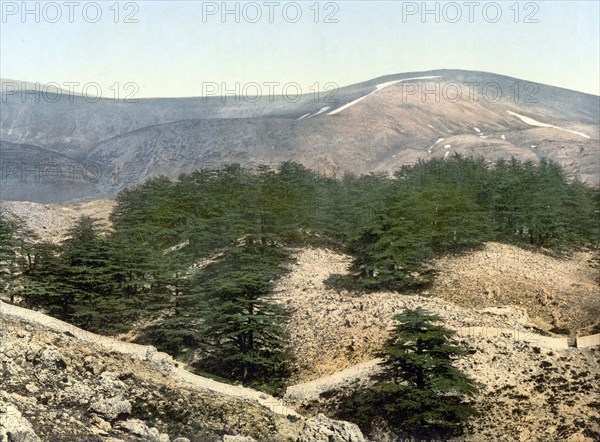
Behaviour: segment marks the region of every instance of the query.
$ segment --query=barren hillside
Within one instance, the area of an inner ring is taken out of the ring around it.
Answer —
[[[189,373],[166,355],[157,353],[154,348],[125,343],[86,332],[42,314],[0,303],[0,357],[2,381],[0,388],[0,440],[37,442],[44,441],[128,442],[137,441],[164,442],[249,442],[253,441],[340,442],[362,442],[362,435],[354,425],[320,416],[315,419],[304,419],[275,398],[247,388],[221,383]]]
[[[576,253],[568,257],[555,257],[538,252],[498,243],[487,243],[483,249],[460,257],[445,257],[437,260],[436,264],[439,274],[431,291],[435,296],[465,306],[476,308],[512,305],[525,308],[534,324],[547,331],[554,329],[564,329],[563,333],[574,335],[584,335],[600,332],[600,290],[598,279],[600,269],[597,252],[589,251]]]
[[[115,205],[114,200],[97,200],[87,202],[68,204],[42,204],[23,201],[0,201],[0,208],[8,218],[22,223],[28,229],[41,240],[57,243],[64,239],[67,232],[81,216],[89,216],[99,220],[99,227],[106,228],[110,225],[108,218]]]
[[[288,388],[287,399],[300,410],[311,413],[321,410],[335,411],[336,397],[357,385],[368,383],[369,376],[378,371],[377,361],[373,359],[387,336],[392,316],[407,308],[422,307],[443,317],[445,324],[458,331],[460,342],[469,349],[469,355],[459,362],[464,371],[485,386],[476,399],[479,412],[461,441],[591,441],[600,436],[600,412],[596,398],[600,392],[600,347],[574,348],[568,339],[539,329],[543,321],[530,319],[530,315],[544,314],[537,306],[537,291],[525,290],[525,280],[549,293],[556,293],[559,300],[569,295],[570,303],[559,302],[553,307],[561,309],[562,315],[570,326],[586,330],[597,317],[581,318],[589,308],[600,309],[594,270],[588,266],[588,253],[578,254],[569,259],[558,259],[500,244],[487,244],[483,251],[472,253],[462,258],[439,259],[437,265],[445,269],[461,269],[452,293],[463,293],[456,303],[450,300],[443,277],[430,292],[418,296],[383,292],[359,296],[344,292],[339,293],[325,288],[323,281],[329,274],[346,272],[350,257],[320,249],[299,250],[291,272],[279,281],[277,293],[278,301],[294,310],[289,328],[296,357],[296,385]],[[514,295],[484,302],[480,290],[475,290],[474,281],[485,281],[494,277],[480,270],[485,264],[504,276],[502,283],[496,274],[495,282]],[[514,256],[525,253],[526,259],[513,263]],[[490,264],[489,253],[495,253],[495,267]],[[580,294],[576,281],[588,290]],[[380,435],[374,440],[383,441],[390,435]]]
[[[302,95],[298,102],[288,103],[280,96],[254,104],[240,99],[221,100],[217,98],[147,99],[134,103],[114,103],[108,99],[91,104],[82,99],[22,103],[17,96],[6,96],[0,126],[2,158],[7,168],[1,199],[46,202],[62,202],[85,197],[107,198],[124,188],[158,175],[174,177],[195,169],[216,169],[227,163],[239,163],[249,168],[291,160],[328,174],[350,172],[394,171],[401,166],[434,157],[445,157],[454,153],[485,158],[490,161],[513,157],[523,160],[550,159],[562,165],[567,173],[593,185],[598,185],[598,96],[484,72],[453,70],[436,70],[389,75],[337,89],[330,95]],[[31,171],[46,167],[35,176]]]
[[[553,313],[561,319],[560,325],[580,334],[588,334],[597,323],[600,304],[597,271],[590,262],[591,253],[579,253],[570,258],[553,258],[538,252],[525,251],[517,247],[489,242],[483,249],[458,258],[450,257],[437,260],[435,264],[440,274],[432,289],[419,295],[406,295],[388,292],[382,292],[360,295],[327,289],[323,281],[331,274],[346,273],[351,261],[351,257],[322,249],[306,249],[299,251],[291,272],[279,281],[276,291],[277,300],[294,311],[290,327],[294,346],[299,354],[297,380],[304,381],[327,375],[372,358],[385,339],[394,315],[406,308],[421,306],[443,316],[447,324],[455,329],[473,327],[510,328],[547,333],[555,326],[543,319]],[[546,293],[546,305],[541,304],[540,293]]]

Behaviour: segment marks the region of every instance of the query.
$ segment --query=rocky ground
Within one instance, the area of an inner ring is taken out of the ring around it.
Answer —
[[[99,220],[99,226],[105,228],[109,226],[108,218],[115,205],[114,200],[96,200],[87,202],[63,204],[43,204],[20,201],[0,201],[0,208],[10,219],[20,221],[41,240],[58,243],[65,238],[67,230],[82,216],[89,216]]]
[[[596,280],[598,273],[590,251],[578,253],[569,258],[557,258],[497,243],[487,243],[483,249],[458,258],[447,257],[437,260],[434,264],[439,273],[437,280],[432,288],[418,295],[381,292],[360,295],[328,289],[323,282],[329,275],[347,273],[351,257],[323,249],[304,249],[296,251],[296,261],[291,267],[291,271],[279,280],[275,290],[275,299],[293,312],[289,328],[297,355],[295,381],[303,382],[339,371],[372,358],[387,336],[389,328],[393,325],[392,317],[406,308],[421,306],[442,316],[447,325],[456,329],[472,327],[512,329],[558,337],[565,335],[553,333],[557,324],[544,319],[552,316],[560,318],[559,326],[566,327],[574,334],[583,335],[595,331],[600,320],[600,286]]]
[[[337,442],[364,442],[358,427],[350,423],[332,420],[322,415],[307,419],[286,408],[273,398],[251,390],[219,383],[189,373],[182,375],[175,362],[165,358],[148,360],[125,352],[125,344],[106,346],[105,338],[97,337],[97,344],[73,327],[61,332],[57,321],[50,325],[39,322],[40,313],[29,315],[20,311],[13,312],[5,305],[0,321],[0,376],[2,380],[0,391],[0,442],[72,441],[99,442],[124,442],[139,441],[162,442],[250,442],[254,441]],[[259,394],[263,402],[254,400]]]
[[[347,292],[327,289],[323,282],[330,273],[346,273],[350,257],[321,249],[297,250],[297,262],[291,266],[291,272],[278,282],[276,300],[292,310],[292,319],[289,328],[296,357],[296,384],[288,389],[287,399],[305,413],[335,412],[336,395],[347,393],[352,384],[368,383],[367,378],[378,369],[374,357],[388,335],[393,316],[406,308],[422,307],[441,316],[447,326],[462,332],[458,339],[470,352],[460,363],[465,372],[484,385],[476,400],[479,413],[472,422],[464,441],[591,441],[600,439],[600,347],[582,349],[567,346],[567,338],[561,348],[554,348],[554,342],[561,342],[561,337],[540,327],[545,322],[530,318],[528,307],[536,304],[538,291],[518,292],[521,296],[478,306],[458,301],[468,299],[468,292],[478,299],[482,298],[480,290],[469,292],[476,277],[465,270],[455,287],[455,293],[467,293],[455,303],[444,298],[448,293],[440,294],[444,279],[425,294],[413,295],[380,292],[358,296]],[[578,297],[576,289],[572,291],[570,304],[564,305],[563,318],[577,318],[578,311],[599,307],[598,288],[584,254],[561,260],[527,252],[528,259],[514,265],[512,273],[503,274],[502,266],[497,272],[504,278],[490,279],[489,283],[508,289],[510,280],[516,285],[526,280],[551,294],[558,281],[568,288],[569,275],[589,290]],[[481,251],[462,258],[472,263],[474,273],[480,271],[479,260],[492,250],[496,255],[495,265],[508,265],[520,251],[511,246],[490,243]],[[588,328],[595,322],[579,318],[580,331]],[[478,327],[479,334],[467,333],[474,327]],[[438,262],[438,266],[451,264],[445,259]],[[385,441],[387,436],[378,435],[376,440]]]
[[[586,251],[575,253],[567,257],[559,257],[498,243],[487,243],[481,250],[463,255],[459,257],[451,256],[438,259],[435,263],[439,273],[431,292],[437,297],[465,306],[476,308],[511,305],[525,308],[534,324],[545,330],[563,329],[563,333],[574,335],[586,335],[600,332],[600,301],[599,286],[600,264],[598,251]]]

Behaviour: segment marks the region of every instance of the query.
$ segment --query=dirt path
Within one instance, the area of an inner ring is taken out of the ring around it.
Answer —
[[[228,396],[255,402],[269,409],[274,413],[286,416],[299,416],[294,410],[285,406],[281,401],[267,394],[248,388],[219,382],[196,375],[176,366],[171,356],[157,351],[154,347],[141,345],[119,341],[113,338],[99,335],[85,331],[72,325],[35,311],[8,304],[0,301],[0,315],[19,319],[39,326],[70,335],[83,342],[99,345],[108,350],[133,356],[140,360],[150,362],[158,366],[161,371],[174,379],[203,390],[208,390]]]
[[[321,378],[373,359],[387,337],[395,315],[408,308],[421,307],[442,317],[447,326],[463,333],[505,334],[525,336],[535,334],[541,348],[568,348],[567,337],[558,335],[541,336],[533,327],[547,331],[553,326],[542,319],[536,306],[541,306],[538,291],[547,291],[547,308],[560,310],[563,318],[585,318],[587,326],[593,323],[592,317],[584,313],[600,307],[594,269],[588,264],[589,254],[581,253],[569,259],[558,259],[540,253],[525,251],[513,246],[489,243],[481,250],[462,257],[444,258],[436,263],[441,272],[440,281],[430,290],[419,295],[410,295],[387,292],[379,292],[360,295],[328,289],[324,283],[329,275],[347,273],[352,257],[324,249],[310,248],[295,251],[296,262],[291,265],[291,271],[277,282],[274,299],[292,311],[292,318],[288,327],[293,347],[298,355],[293,383],[302,383]],[[496,283],[503,287],[504,297],[482,296],[481,287]],[[579,334],[586,334],[584,327]]]

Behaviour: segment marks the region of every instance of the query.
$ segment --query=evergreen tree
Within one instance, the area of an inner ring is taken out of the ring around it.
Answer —
[[[160,351],[164,351],[176,357],[182,357],[186,359],[193,359],[194,353],[199,344],[200,299],[197,295],[191,292],[190,272],[182,262],[187,262],[187,256],[179,251],[169,252],[165,257],[165,264],[172,273],[167,287],[169,291],[168,300],[161,304],[162,309],[154,322],[143,330],[138,342],[156,346]],[[155,305],[152,310],[156,309]]]
[[[268,389],[279,389],[287,373],[287,337],[282,325],[287,315],[285,310],[267,299],[273,288],[273,281],[282,271],[280,264],[285,257],[282,250],[275,246],[256,243],[245,245],[227,250],[223,260],[211,265],[198,275],[195,289],[201,301],[198,311],[200,316],[198,337],[201,342],[200,347],[203,351],[199,367],[203,369],[228,378],[238,380],[247,385],[261,386]]]
[[[174,274],[171,256],[164,253],[166,249],[180,242],[181,234],[184,228],[180,218],[181,214],[171,209],[176,202],[173,183],[168,179],[160,177],[153,179],[135,188],[123,191],[117,196],[117,205],[111,215],[114,231],[108,240],[112,278],[123,305],[128,306],[126,321],[134,321],[145,316],[156,314],[169,305],[171,294],[170,286]]]
[[[36,308],[42,308],[52,315],[65,320],[72,319],[75,296],[72,285],[68,284],[66,277],[66,272],[60,257],[60,249],[58,245],[46,242],[24,243],[21,249],[21,256],[23,295],[26,305]]]
[[[58,280],[62,283],[60,292],[52,296],[71,299],[70,311],[65,313],[69,321],[88,330],[106,332],[116,331],[125,322],[128,306],[124,305],[120,296],[115,293],[115,288],[111,265],[110,252],[107,241],[98,230],[96,226],[97,220],[87,216],[82,216],[67,232],[67,238],[62,242],[60,250],[60,258],[61,266],[59,270]]]
[[[489,237],[489,217],[487,208],[477,200],[478,188],[477,181],[473,181],[471,173],[460,157],[455,158],[456,170],[444,170],[451,165],[443,164],[435,172],[404,169],[397,174],[397,184],[388,188],[383,200],[383,208],[376,211],[374,217],[362,223],[362,233],[350,243],[349,251],[354,255],[353,269],[361,279],[361,285],[368,290],[377,289],[401,290],[422,287],[430,283],[433,275],[424,265],[433,255],[459,251],[478,245]]]
[[[454,366],[454,362],[466,352],[453,341],[454,332],[439,324],[441,318],[417,308],[395,316],[397,323],[385,345],[382,355],[383,372],[377,378],[376,385],[365,391],[359,391],[345,399],[338,416],[356,422],[368,431],[372,430],[374,419],[383,417],[389,427],[405,437],[434,438],[446,439],[460,434],[464,424],[474,412],[474,408],[466,399],[478,391],[478,385]]]
[[[422,436],[441,435],[451,434],[457,426],[465,422],[474,411],[471,405],[463,401],[464,397],[477,392],[476,384],[453,365],[456,359],[464,355],[465,351],[456,345],[452,338],[456,333],[439,324],[441,320],[440,316],[427,314],[420,308],[409,310],[393,318],[398,322],[385,346],[384,361],[384,380],[378,388],[387,399],[384,409],[389,421],[399,423],[400,428],[411,434]]]
[[[19,240],[16,232],[17,228],[14,223],[9,221],[5,216],[2,209],[0,209],[0,291],[7,296],[12,303],[18,291],[18,283],[21,273],[21,268],[19,265],[19,257],[17,252],[19,247]]]

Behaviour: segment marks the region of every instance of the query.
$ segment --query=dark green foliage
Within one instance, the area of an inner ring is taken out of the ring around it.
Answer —
[[[570,182],[557,164],[543,160],[537,166],[530,162],[521,163],[513,159],[509,161],[500,160],[490,172],[488,180],[489,188],[488,199],[494,219],[494,227],[500,240],[527,243],[540,247],[562,247],[598,242],[600,238],[599,233],[598,190],[587,187],[577,181]]]
[[[61,294],[63,290],[59,280],[61,269],[59,258],[59,247],[53,244],[45,243],[27,243],[16,251],[21,254],[22,279],[21,277],[22,290],[21,293],[27,305],[37,307],[42,307],[47,308],[52,305],[56,311],[70,311],[73,300],[67,293],[64,297]]]
[[[19,258],[17,252],[20,243],[17,234],[17,227],[14,222],[9,221],[0,209],[0,291],[4,294],[8,295],[12,302],[18,290],[18,281],[20,277],[21,271],[19,264]]]
[[[194,286],[200,303],[198,311],[199,321],[199,346],[203,354],[198,367],[230,379],[238,380],[247,385],[263,384],[272,388],[281,387],[286,376],[289,357],[287,349],[287,338],[282,326],[288,313],[277,305],[268,301],[275,280],[282,271],[281,263],[287,260],[287,256],[278,246],[253,243],[226,250],[222,259],[206,268],[195,277]]]
[[[438,324],[442,318],[435,315],[431,315],[418,308],[414,310],[408,310],[394,318],[398,323],[385,346],[383,356],[383,371],[374,387],[367,390],[357,392],[346,399],[340,413],[340,417],[357,422],[368,431],[372,430],[373,419],[378,416],[383,417],[392,429],[408,436],[445,438],[459,434],[462,426],[474,412],[472,405],[464,400],[478,391],[476,384],[454,366],[454,362],[466,352],[453,341],[454,332]]]
[[[108,245],[95,229],[95,221],[88,217],[83,217],[67,232],[67,238],[62,244],[62,252],[60,256],[61,267],[57,276],[63,285],[62,296],[66,295],[72,300],[71,305],[72,311],[63,311],[62,316],[75,324],[91,330],[103,331],[110,328],[112,320],[127,310],[124,306],[119,305],[120,298],[115,300],[114,297]]]
[[[82,217],[67,233],[67,237],[60,246],[42,243],[30,245],[22,250],[24,264],[24,295],[28,304],[42,307],[50,314],[92,331],[111,333],[123,328],[127,323],[126,318],[132,314],[133,306],[125,302],[115,289],[114,277],[109,245],[106,239],[100,235],[95,226],[96,221],[88,217]]]
[[[540,164],[499,161],[491,168],[481,160],[472,160],[456,155],[448,160],[431,160],[402,168],[378,190],[370,191],[370,216],[365,216],[354,230],[346,229],[346,250],[355,257],[352,268],[354,275],[329,279],[331,284],[340,287],[359,287],[364,290],[405,290],[418,289],[428,285],[434,276],[426,265],[429,259],[439,254],[456,253],[476,247],[486,241],[497,240],[540,247],[570,247],[588,244],[597,244],[600,239],[598,190],[589,188],[578,182],[567,180],[559,166],[543,159]]]
[[[451,162],[434,160],[411,167],[404,167],[395,174],[395,180],[383,188],[384,192],[372,191],[381,202],[375,206],[371,216],[360,224],[360,233],[351,240],[348,249],[355,258],[353,269],[364,289],[369,290],[379,289],[398,290],[419,288],[430,284],[433,274],[423,265],[436,254],[454,252],[475,246],[489,236],[489,214],[486,207],[477,200],[481,184],[479,176],[486,172],[482,163],[473,163],[457,157]]]
[[[281,309],[265,300],[272,290],[273,281],[282,271],[281,265],[288,259],[280,245],[298,240],[300,229],[307,224],[310,212],[305,194],[310,196],[313,176],[300,165],[283,164],[280,173],[261,167],[257,174],[251,174],[233,165],[221,171],[201,171],[180,177],[177,183],[159,179],[145,184],[130,192],[121,193],[113,219],[116,230],[114,239],[123,238],[123,248],[114,250],[122,257],[120,268],[132,270],[124,276],[137,275],[145,284],[128,284],[130,293],[139,298],[149,289],[152,296],[143,304],[147,315],[160,311],[156,321],[144,331],[141,340],[190,360],[199,355],[196,365],[199,369],[270,389],[279,387],[286,371],[285,336],[281,327],[285,314]],[[141,241],[145,254],[135,253],[136,246],[127,248],[127,239],[143,229],[147,229]],[[161,280],[169,290],[164,297],[158,296]],[[173,251],[166,251],[169,245],[190,244]],[[199,270],[190,269],[191,264],[208,262]]]
[[[146,324],[138,339],[196,363],[203,369],[247,383],[271,382],[273,388],[285,373],[282,326],[285,314],[267,300],[288,256],[284,247],[315,245],[335,248],[353,255],[352,275],[331,275],[329,285],[358,292],[381,289],[403,291],[424,288],[435,278],[428,260],[441,254],[459,253],[491,240],[541,247],[566,248],[599,243],[600,192],[568,178],[556,164],[544,160],[537,164],[502,160],[493,165],[456,155],[444,160],[436,159],[401,168],[392,176],[377,172],[358,177],[348,174],[339,180],[323,177],[293,162],[282,163],[277,171],[263,166],[252,172],[234,164],[219,170],[203,170],[181,175],[176,181],[161,176],[119,193],[112,217],[112,231],[100,232],[92,219],[82,219],[69,233],[69,238],[59,246],[21,239],[15,227],[0,217],[0,280],[7,291],[21,295],[27,303],[92,330],[110,334],[129,329],[135,324]]]

